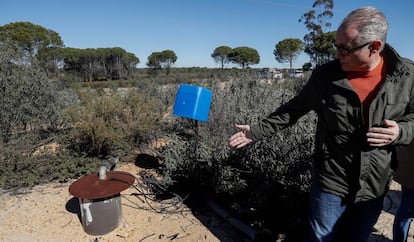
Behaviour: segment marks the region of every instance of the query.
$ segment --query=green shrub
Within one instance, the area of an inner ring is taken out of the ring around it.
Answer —
[[[64,108],[72,104],[64,101],[71,101],[71,99],[64,99],[61,97],[68,97],[61,94],[67,94],[66,90],[61,90],[60,84],[55,80],[49,79],[44,69],[39,62],[32,60],[29,65],[21,60],[22,56],[11,46],[1,43],[0,48],[0,108],[1,112],[0,119],[0,142],[8,143],[17,134],[28,130],[32,131],[41,128],[54,129],[61,124],[61,117],[59,116]]]
[[[313,149],[315,122],[315,115],[311,113],[300,119],[298,123],[280,132],[274,136],[254,143],[242,149],[229,149],[228,144],[228,138],[236,131],[235,124],[250,124],[258,121],[294,96],[305,82],[295,79],[290,79],[275,81],[262,80],[253,75],[246,75],[240,78],[223,81],[217,80],[199,84],[212,89],[214,94],[208,122],[192,126],[193,121],[177,117],[171,131],[175,134],[168,137],[173,141],[163,151],[163,166],[161,170],[165,183],[177,189],[182,187],[201,190],[205,193],[222,198],[229,208],[234,208],[236,213],[243,210],[254,211],[253,221],[248,221],[261,229],[269,225],[269,216],[278,216],[288,224],[306,215],[303,202],[310,184],[311,176],[310,172]]]
[[[117,152],[128,150],[130,146],[138,142],[148,132],[156,128],[161,115],[159,110],[157,101],[143,92],[141,92],[134,88],[130,88],[125,92],[113,92],[110,90],[105,91],[97,89],[82,89],[78,90],[80,101],[79,105],[66,112],[74,127],[70,135],[69,142],[72,149],[80,153],[84,153],[91,156],[106,156]]]
[[[53,181],[64,182],[78,178],[83,175],[98,171],[99,165],[101,165],[101,161],[97,159],[77,156],[66,152],[60,153],[56,155],[45,155],[35,156],[26,153],[22,153],[12,149],[0,149],[0,189],[10,189],[28,187],[32,187],[36,185]]]

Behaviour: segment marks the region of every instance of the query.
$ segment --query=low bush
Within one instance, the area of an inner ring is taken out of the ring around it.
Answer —
[[[129,149],[141,139],[148,132],[156,128],[161,116],[159,105],[157,100],[134,88],[130,88],[126,93],[106,91],[105,92],[99,89],[79,89],[80,102],[78,106],[74,107],[67,112],[67,116],[70,118],[73,128],[69,136],[68,140],[71,149],[79,153],[84,153],[90,156],[103,157],[121,152],[122,153]]]
[[[235,124],[249,124],[257,122],[267,114],[273,111],[281,104],[287,101],[294,96],[305,82],[295,79],[272,81],[258,79],[254,76],[247,75],[242,78],[233,79],[226,82],[220,81],[205,83],[203,85],[213,90],[214,95],[208,122],[204,123],[177,117],[169,136],[172,141],[163,151],[163,166],[161,170],[165,183],[173,189],[192,191],[202,191],[207,195],[216,197],[227,207],[258,229],[263,231],[275,224],[275,215],[283,222],[278,228],[286,233],[287,227],[301,220],[306,214],[304,201],[310,184],[311,176],[310,172],[313,149],[313,133],[315,129],[315,115],[311,113],[303,117],[294,125],[272,136],[241,149],[229,149],[228,144],[228,138],[236,131]]]
[[[71,179],[75,179],[85,174],[93,172],[97,172],[97,168],[101,165],[102,161],[98,159],[79,156],[75,154],[67,152],[63,152],[58,154],[47,154],[35,156],[29,153],[22,153],[12,149],[0,149],[0,187],[3,189],[14,189],[28,187],[32,187],[39,184],[43,184],[51,181],[66,182]]]

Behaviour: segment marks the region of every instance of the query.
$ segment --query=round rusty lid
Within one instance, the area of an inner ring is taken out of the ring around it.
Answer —
[[[110,197],[117,194],[133,185],[135,178],[134,176],[126,172],[118,171],[107,171],[105,179],[99,179],[98,174],[92,174],[84,176],[79,179],[70,185],[69,190],[70,194],[74,196],[79,198],[92,199],[96,199]]]

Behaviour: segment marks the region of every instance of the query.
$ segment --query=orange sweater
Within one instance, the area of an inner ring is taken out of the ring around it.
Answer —
[[[369,107],[372,101],[377,94],[378,90],[385,78],[385,74],[386,72],[384,62],[382,57],[379,64],[373,70],[360,72],[348,72],[347,76],[352,87],[359,97],[362,104],[363,112],[364,119],[366,124],[368,124]]]

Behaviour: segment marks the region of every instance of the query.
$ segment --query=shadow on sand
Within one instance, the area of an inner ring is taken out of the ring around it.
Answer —
[[[80,223],[82,222],[81,218],[81,214],[79,202],[79,199],[75,197],[72,197],[72,198],[68,200],[65,206],[66,210],[71,213],[73,213],[77,215]]]

